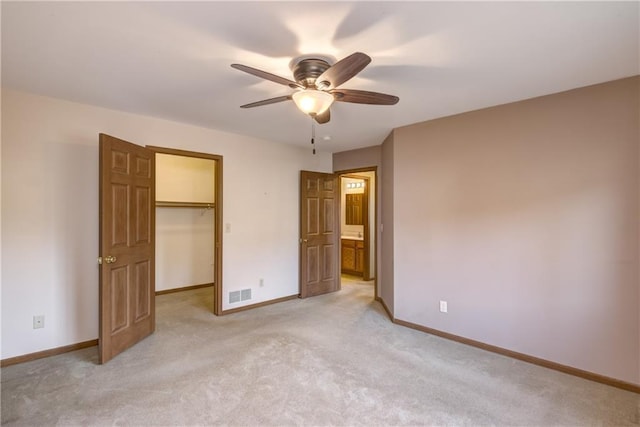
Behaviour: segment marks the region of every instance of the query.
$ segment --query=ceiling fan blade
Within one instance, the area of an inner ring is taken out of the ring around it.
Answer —
[[[264,79],[268,80],[294,88],[300,88],[304,89],[305,87],[293,81],[261,70],[244,65],[240,64],[231,64],[232,69],[233,68]]]
[[[322,90],[328,90],[333,89],[352,78],[366,67],[371,62],[371,58],[367,55],[361,52],[357,52],[339,61],[322,73],[316,80],[316,87]]]
[[[330,90],[330,93],[334,95],[335,101],[344,102],[364,104],[383,105],[395,105],[400,99],[396,96],[375,92],[345,89]]]
[[[289,95],[285,96],[282,96],[268,99],[255,102],[247,104],[241,106],[241,108],[249,108],[261,106],[281,102],[292,99],[293,98]]]
[[[330,120],[330,109],[327,109],[326,111],[314,117],[315,121],[319,124],[324,124],[329,122]]]

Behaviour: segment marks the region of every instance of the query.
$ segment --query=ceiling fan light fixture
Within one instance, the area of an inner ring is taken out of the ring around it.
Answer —
[[[312,116],[321,114],[327,110],[332,105],[334,98],[332,94],[323,91],[312,89],[306,89],[293,93],[292,98],[298,108],[303,112]]]

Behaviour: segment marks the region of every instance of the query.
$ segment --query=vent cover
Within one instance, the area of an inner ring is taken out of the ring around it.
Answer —
[[[229,303],[235,303],[243,301],[250,300],[252,297],[252,292],[251,288],[247,288],[247,289],[229,292]]]
[[[240,302],[241,300],[241,291],[233,291],[229,293],[229,303],[233,303]]]

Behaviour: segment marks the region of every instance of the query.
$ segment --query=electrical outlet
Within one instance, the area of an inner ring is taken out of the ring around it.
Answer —
[[[439,304],[440,308],[440,312],[445,313],[449,312],[448,311],[447,301],[440,301]]]
[[[264,280],[265,279],[261,278],[259,280],[259,286],[262,287],[264,286]]]
[[[34,315],[33,318],[33,329],[35,329],[44,328],[44,324],[45,316],[43,315]]]

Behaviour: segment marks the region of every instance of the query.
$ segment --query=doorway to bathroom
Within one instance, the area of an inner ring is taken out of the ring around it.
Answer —
[[[374,298],[377,297],[376,275],[377,263],[377,228],[376,224],[377,202],[377,169],[373,167],[338,172],[341,198],[340,207],[340,228],[341,232],[340,247],[340,258],[341,286],[350,283],[360,283],[372,286],[374,291]]]

